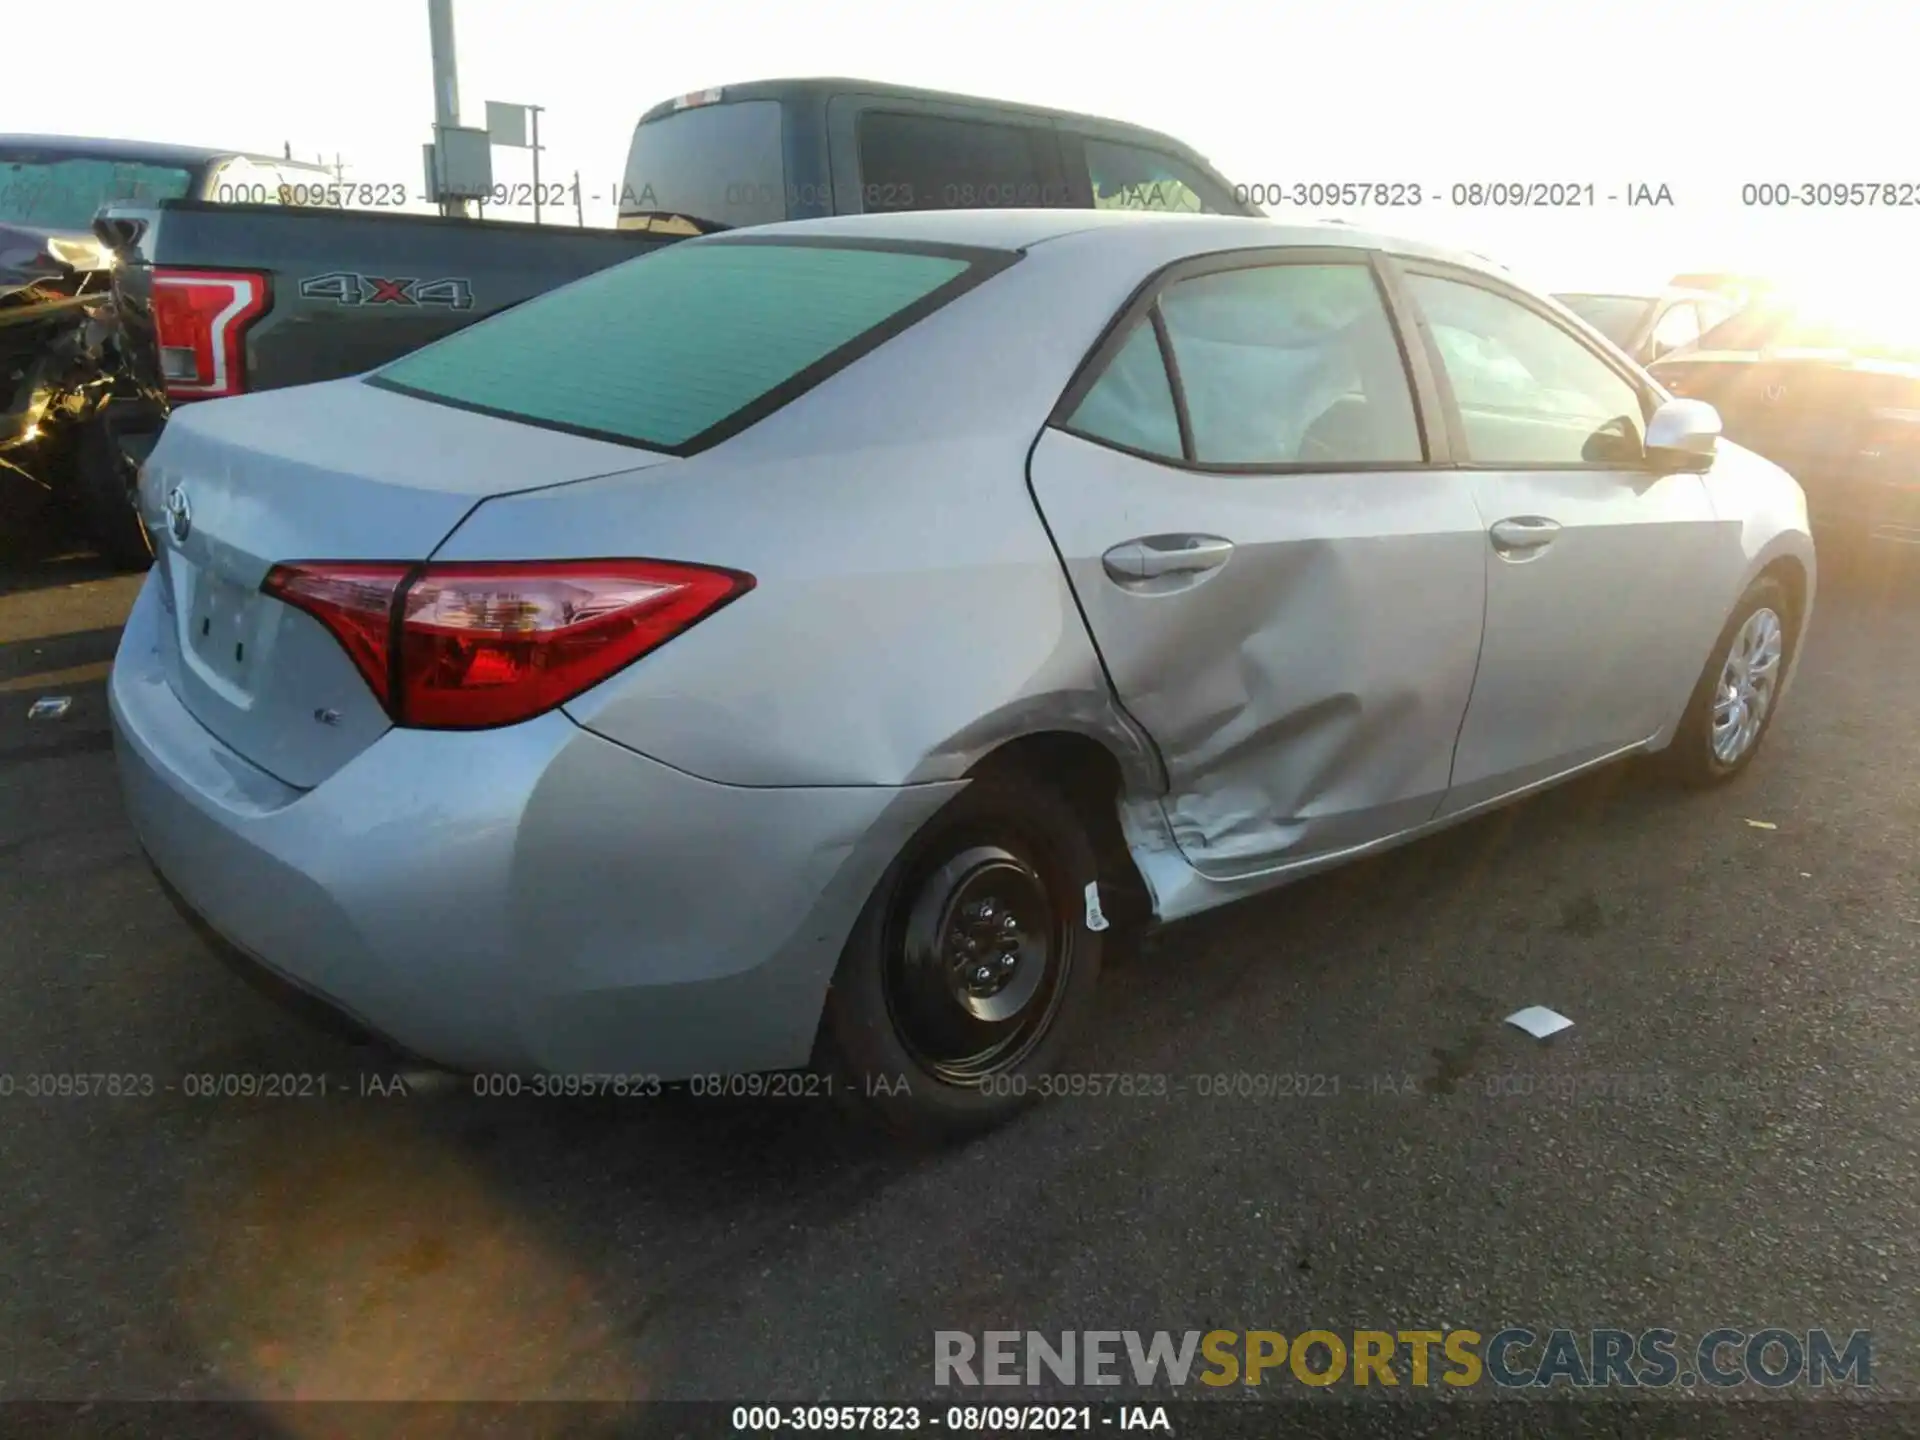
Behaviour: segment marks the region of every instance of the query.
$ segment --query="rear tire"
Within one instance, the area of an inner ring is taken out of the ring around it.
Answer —
[[[69,472],[76,511],[87,539],[112,566],[123,571],[142,571],[152,566],[154,555],[150,538],[138,510],[135,495],[137,470],[120,449],[112,430],[97,418],[86,423],[76,435]]]
[[[1719,637],[1664,759],[1668,775],[1681,784],[1702,788],[1725,783],[1743,772],[1758,752],[1777,712],[1780,687],[1797,648],[1799,619],[1786,588],[1776,579],[1763,575],[1743,594]]]
[[[818,1059],[857,1111],[900,1136],[923,1140],[954,1138],[1003,1124],[1035,1101],[1089,1007],[1100,969],[1104,931],[1089,929],[1088,888],[1099,879],[1096,855],[1079,815],[1065,797],[1042,781],[1001,774],[975,780],[914,836],[883,877],[853,929],[827,997]]]

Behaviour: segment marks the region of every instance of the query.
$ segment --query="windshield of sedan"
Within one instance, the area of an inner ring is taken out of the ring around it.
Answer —
[[[674,243],[509,309],[386,366],[368,379],[384,388],[532,424],[684,456],[744,429],[1013,261],[1011,254],[954,247],[813,244],[725,237]]]
[[[1630,346],[1655,302],[1645,297],[1593,294],[1558,294],[1555,298],[1615,344],[1624,348]]]
[[[51,151],[0,151],[0,222],[41,230],[86,232],[99,208],[112,203],[149,203],[186,197],[194,179],[189,169],[102,157],[63,155]]]

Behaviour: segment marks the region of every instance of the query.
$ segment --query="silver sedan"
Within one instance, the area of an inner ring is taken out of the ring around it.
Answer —
[[[1728,780],[1753,760],[1791,677],[1816,586],[1802,491],[1776,466],[1721,440],[1710,408],[1671,397],[1568,313],[1471,257],[1358,231],[1226,218],[1025,211],[866,216],[777,226],[679,243],[504,312],[365,376],[181,409],[143,472],[140,501],[160,554],[127,625],[110,686],[127,810],[168,889],[235,952],[374,1032],[448,1067],[553,1076],[577,1093],[647,1093],[681,1079],[778,1072],[912,1129],[951,1133],[1004,1119],[1058,1071],[1114,927],[1187,916],[1426,833],[1611,760],[1645,751],[1696,784]]]

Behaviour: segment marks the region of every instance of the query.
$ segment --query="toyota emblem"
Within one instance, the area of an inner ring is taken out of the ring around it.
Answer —
[[[183,544],[190,534],[192,526],[192,515],[190,503],[183,487],[175,486],[166,498],[167,525],[169,533],[176,544]]]

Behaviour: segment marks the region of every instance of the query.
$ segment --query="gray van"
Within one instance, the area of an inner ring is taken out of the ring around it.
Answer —
[[[621,228],[683,233],[850,213],[982,207],[1131,208],[1251,216],[1263,213],[1194,150],[1171,136],[1127,123],[1029,105],[854,79],[815,78],[761,81],[700,91],[657,105],[640,117],[618,197]]]

